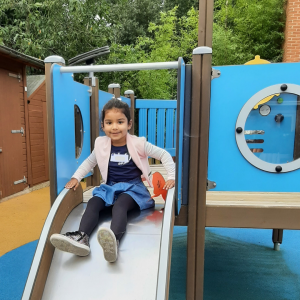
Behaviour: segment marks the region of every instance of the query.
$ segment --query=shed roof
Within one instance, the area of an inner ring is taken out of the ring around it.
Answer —
[[[43,69],[45,68],[44,63],[42,60],[36,58],[22,53],[10,48],[3,45],[0,45],[0,54],[2,53],[14,59],[15,60],[22,62],[27,65],[38,68]]]

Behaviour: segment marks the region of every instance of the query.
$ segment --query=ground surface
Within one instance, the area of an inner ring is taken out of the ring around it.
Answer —
[[[206,230],[205,251],[205,283],[204,300],[211,300],[219,299],[226,300],[300,300],[300,231],[284,231],[283,244],[279,252],[272,251],[271,230],[237,229],[223,229],[211,228]],[[45,188],[40,190],[0,203],[0,225],[2,236],[0,244],[0,300],[20,300],[40,233],[50,207],[49,188]],[[173,242],[170,290],[170,300],[184,300],[186,291],[186,263],[187,227],[174,227]]]

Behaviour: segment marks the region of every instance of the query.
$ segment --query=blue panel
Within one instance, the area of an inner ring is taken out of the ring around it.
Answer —
[[[147,109],[140,109],[139,112],[139,136],[142,137],[142,136],[146,138],[147,138]]]
[[[297,95],[283,93],[279,96],[275,96],[268,102],[264,104],[267,105],[272,109],[269,115],[265,116],[260,115],[259,109],[253,109],[250,113],[246,121],[245,130],[264,130],[265,134],[263,135],[245,135],[246,139],[263,139],[264,143],[254,143],[248,144],[250,149],[263,149],[263,152],[259,153],[257,152],[253,154],[263,160],[270,163],[279,164],[285,163],[293,161],[294,152],[296,117],[297,101]],[[284,121],[280,123],[275,122],[275,116],[281,113],[284,117]],[[279,104],[277,100],[279,97],[283,99],[283,103]]]
[[[148,142],[152,143],[152,144],[156,145],[156,109],[152,108],[148,110]]]
[[[174,147],[173,146],[173,139],[174,121],[174,109],[168,109],[166,113],[166,148],[176,148]]]
[[[176,149],[174,148],[165,148],[166,151],[170,153],[169,154],[173,157],[177,156],[176,155]]]
[[[121,100],[126,103],[127,103],[130,108],[131,106],[131,99],[123,96],[120,96]]]
[[[157,118],[157,146],[161,148],[165,148],[164,142],[165,140],[165,109],[158,109]]]
[[[53,88],[54,110],[55,143],[56,162],[57,182],[57,195],[61,192],[64,187],[78,167],[91,153],[90,144],[90,97],[88,91],[89,87],[74,81],[71,74],[67,73],[60,73],[61,66],[55,65],[53,67]],[[80,109],[83,121],[83,145],[81,155],[77,160],[75,157],[75,130],[74,109],[74,105],[77,105]],[[90,172],[87,176],[91,176]]]
[[[212,80],[211,92],[209,146],[208,179],[216,182],[218,186],[213,190],[224,191],[250,191],[273,192],[300,192],[300,186],[299,182],[300,174],[300,170],[286,173],[270,173],[260,170],[253,166],[243,157],[238,148],[235,139],[235,124],[240,111],[245,103],[255,94],[259,91],[269,86],[277,84],[296,84],[300,85],[299,71],[300,67],[300,63],[281,63],[277,64],[253,65],[213,67],[221,71],[221,77]],[[267,139],[270,129],[266,128],[268,131],[265,135]],[[245,126],[251,126],[251,130],[254,125],[249,123]],[[249,118],[255,117],[255,111]],[[255,138],[262,138],[263,134]],[[263,122],[259,125],[265,126]],[[270,142],[266,140],[266,145]],[[292,143],[289,139],[288,144]],[[283,148],[277,148],[281,151]]]
[[[177,136],[176,132],[177,120],[177,110],[175,110],[174,125],[173,131],[174,137],[174,148],[176,148],[176,134]]]
[[[177,106],[177,101],[175,100],[157,100],[141,99],[137,99],[136,102],[136,107],[137,109],[142,108],[157,108],[155,109],[163,108],[167,109],[168,108],[174,108],[174,110]]]

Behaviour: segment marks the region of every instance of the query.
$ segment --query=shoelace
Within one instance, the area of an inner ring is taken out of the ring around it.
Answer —
[[[78,235],[81,237],[77,240],[80,241],[84,236],[80,231],[76,231],[74,232],[68,232],[67,231],[66,236],[78,236]]]

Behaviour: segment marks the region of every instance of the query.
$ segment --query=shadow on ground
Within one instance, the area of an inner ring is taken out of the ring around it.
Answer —
[[[273,251],[272,245],[266,246],[263,242],[261,246],[251,242],[254,240],[270,240],[270,230],[264,230],[240,229],[240,231],[227,229],[217,230],[219,229],[211,230],[206,230],[205,251],[205,269],[204,300],[290,300],[300,300],[300,269],[291,266],[295,264],[299,265],[298,256],[290,246],[296,241],[288,240],[299,235],[297,231],[285,231],[285,235],[290,237],[284,239],[284,247],[279,251]],[[186,289],[186,246],[187,244],[186,227],[174,227],[171,273],[170,290],[170,300],[184,300]],[[233,234],[239,233],[238,240]]]

